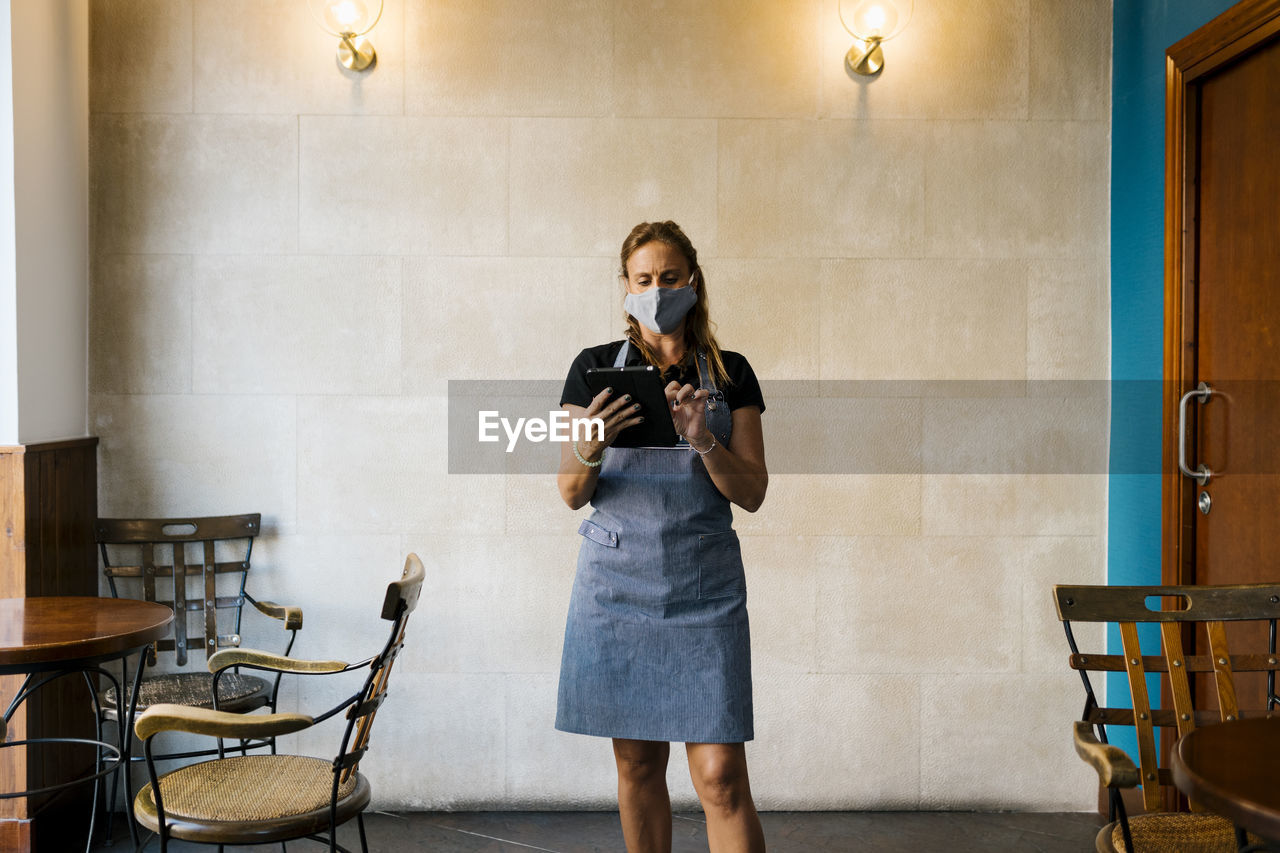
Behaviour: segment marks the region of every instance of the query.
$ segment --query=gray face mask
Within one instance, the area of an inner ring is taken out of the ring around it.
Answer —
[[[692,286],[687,285],[679,288],[667,288],[655,286],[640,294],[628,293],[624,301],[624,308],[629,314],[646,327],[661,334],[668,334],[676,330],[682,320],[697,301],[697,294]]]

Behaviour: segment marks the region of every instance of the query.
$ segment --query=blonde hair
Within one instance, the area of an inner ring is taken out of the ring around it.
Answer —
[[[731,383],[724,365],[720,347],[713,332],[714,323],[710,321],[706,278],[697,261],[697,252],[688,237],[675,222],[669,220],[661,222],[645,222],[635,226],[624,241],[620,255],[621,260],[620,275],[624,282],[628,278],[627,263],[632,254],[642,246],[654,241],[659,241],[679,251],[685,258],[689,268],[691,282],[697,277],[699,285],[696,289],[697,300],[686,316],[684,341],[687,361],[698,347],[706,352],[709,369],[714,382],[722,390]],[[626,336],[640,352],[645,362],[660,367],[656,354],[644,340],[639,322],[623,310],[627,327]]]

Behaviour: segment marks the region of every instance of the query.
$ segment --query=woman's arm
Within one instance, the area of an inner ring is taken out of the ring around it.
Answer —
[[[716,442],[706,425],[705,408],[709,394],[708,390],[672,381],[663,389],[672,407],[672,418],[676,429],[701,456],[712,481],[723,496],[750,512],[755,512],[763,502],[767,486],[768,476],[765,462],[760,407],[754,404],[744,405],[732,411],[732,431],[728,448]]]
[[[589,429],[582,434],[592,436],[577,442],[578,453],[591,463],[602,459],[604,449],[612,444],[621,429],[642,421],[643,417],[635,414],[640,405],[631,401],[630,394],[609,402],[611,389],[606,389],[595,397],[588,408],[566,403],[561,407],[569,412],[571,421],[581,418],[601,417],[605,425],[603,440],[598,438]],[[598,479],[599,466],[586,466],[574,454],[574,442],[561,442],[561,459],[557,477],[557,484],[562,498],[570,508],[576,510],[587,504],[593,495]]]
[[[754,405],[746,405],[732,411],[732,430],[729,446],[725,447],[718,442],[710,451],[702,454],[702,459],[713,482],[722,495],[749,512],[755,512],[762,504],[767,489],[768,475],[765,461],[760,409]],[[691,439],[691,444],[701,452],[711,443],[705,438]]]
[[[557,484],[562,498],[570,509],[576,510],[587,504],[594,492],[598,478],[599,466],[589,467],[578,461],[574,455],[572,442],[561,442],[561,459],[557,479]],[[565,403],[562,408],[569,412],[571,420],[584,417],[587,410],[582,407]],[[588,453],[582,441],[579,445],[579,452],[590,461],[597,461],[601,455],[598,451]]]

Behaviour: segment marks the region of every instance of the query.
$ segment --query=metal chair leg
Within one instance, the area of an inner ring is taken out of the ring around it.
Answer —
[[[1117,789],[1111,788],[1111,795],[1112,813],[1118,817],[1121,824],[1122,836],[1125,845],[1126,853],[1134,853],[1134,847],[1123,799]]]
[[[146,840],[135,846],[135,850],[134,853],[142,853],[155,835],[154,833],[148,832]]]
[[[357,821],[362,853],[368,853],[368,849],[363,820],[363,812],[357,814]]]

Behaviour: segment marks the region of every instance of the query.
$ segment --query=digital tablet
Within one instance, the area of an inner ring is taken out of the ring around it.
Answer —
[[[591,368],[586,371],[587,383],[594,397],[609,386],[613,388],[607,402],[612,402],[627,394],[642,407],[636,414],[645,416],[644,422],[623,428],[618,434],[612,446],[628,448],[645,447],[675,447],[679,441],[667,404],[660,372],[653,365]]]

